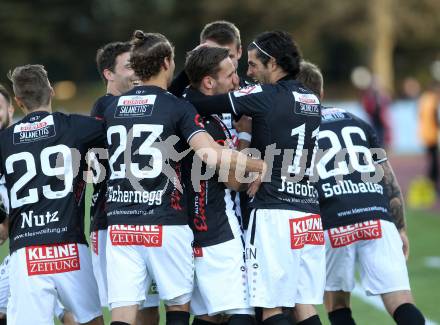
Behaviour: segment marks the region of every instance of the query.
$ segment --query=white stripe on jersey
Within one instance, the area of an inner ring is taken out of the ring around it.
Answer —
[[[186,140],[188,144],[189,142],[192,138],[193,136],[200,132],[207,132],[204,130],[197,130],[195,131],[191,134],[190,135],[187,139],[188,140]]]
[[[231,230],[234,236],[234,238],[239,238],[239,236],[242,236],[241,229],[239,224],[238,219],[235,213],[234,207],[234,203],[232,200],[231,194],[231,190],[229,189],[225,188],[225,193],[224,197],[225,205],[225,212],[228,218],[228,221],[231,228]]]

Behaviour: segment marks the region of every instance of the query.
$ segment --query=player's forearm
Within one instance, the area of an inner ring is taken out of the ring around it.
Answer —
[[[265,164],[263,160],[259,159],[255,159],[248,156],[240,152],[236,151],[230,150],[231,154],[230,161],[230,169],[233,170],[243,170],[246,172],[256,172],[260,173],[264,171],[265,169]]]
[[[221,94],[223,95],[206,96],[198,98],[191,99],[191,102],[195,107],[199,113],[199,114],[204,116],[208,115],[226,113],[233,113],[233,109],[228,94]]]
[[[385,192],[388,197],[389,201],[390,213],[392,216],[398,230],[406,229],[405,209],[403,196],[401,190],[391,166],[389,162],[387,160],[381,164],[383,168],[384,172],[384,187]]]

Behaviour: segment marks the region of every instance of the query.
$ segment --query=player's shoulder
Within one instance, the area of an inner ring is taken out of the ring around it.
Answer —
[[[99,117],[103,116],[105,111],[107,107],[111,106],[115,101],[117,97],[111,94],[106,94],[106,95],[99,97],[95,102],[91,111],[91,116],[94,116]]]
[[[337,123],[344,126],[355,126],[360,127],[365,130],[369,130],[370,128],[369,124],[366,121],[345,109],[338,107],[329,107],[325,106],[327,107],[322,107],[321,114],[321,122],[323,126],[330,124]]]
[[[236,98],[257,94],[270,93],[276,90],[273,86],[274,85],[258,84],[250,84],[240,88],[239,89],[232,92],[231,95]]]
[[[322,106],[321,113],[322,124],[323,123],[329,123],[341,121],[352,120],[354,116],[354,115],[350,113],[346,110],[342,108],[338,107],[328,106]]]
[[[188,110],[194,110],[195,112],[195,108],[193,105],[189,100],[190,100],[191,96],[188,91],[189,90],[186,90],[183,98],[176,97],[176,96],[168,92],[163,93],[162,96],[163,100],[168,102],[174,108],[172,109],[177,111],[178,112],[182,113]]]
[[[76,129],[80,130],[80,129],[85,127],[89,127],[96,124],[97,125],[101,123],[96,117],[93,117],[85,115],[74,113],[69,114],[61,112],[54,112],[53,115],[54,123],[56,124],[60,124]]]

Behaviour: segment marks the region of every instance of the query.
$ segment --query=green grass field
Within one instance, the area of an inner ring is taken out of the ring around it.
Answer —
[[[440,304],[439,300],[440,284],[440,214],[437,214],[419,211],[408,211],[407,215],[408,221],[408,231],[410,242],[410,258],[408,263],[412,290],[418,306],[427,317],[434,322],[440,324]],[[362,299],[354,297],[352,301],[352,306],[354,317],[358,324],[394,324],[391,318],[382,310],[367,303]],[[323,324],[329,324],[327,317],[322,306],[318,307]],[[1,247],[0,254],[2,259],[8,253],[7,243]],[[106,325],[110,323],[109,313],[105,311],[105,317]],[[430,258],[434,261],[432,266],[428,266],[426,262]],[[89,220],[88,215],[85,220]],[[162,320],[160,324],[165,324]],[[161,313],[163,316],[163,307]]]

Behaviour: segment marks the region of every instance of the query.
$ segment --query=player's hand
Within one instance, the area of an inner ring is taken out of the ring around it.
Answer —
[[[410,249],[409,245],[409,241],[407,236],[406,231],[405,229],[401,229],[399,232],[403,245],[402,247],[404,255],[406,260],[408,260],[409,256]]]
[[[246,132],[251,134],[252,130],[252,118],[244,115],[237,121],[233,121],[233,125],[234,127],[238,133],[242,132]]]
[[[254,197],[259,189],[264,178],[267,172],[267,165],[264,161],[263,163],[263,170],[262,172],[258,174],[257,178],[251,183],[250,183],[247,191],[247,195],[250,197]]]

